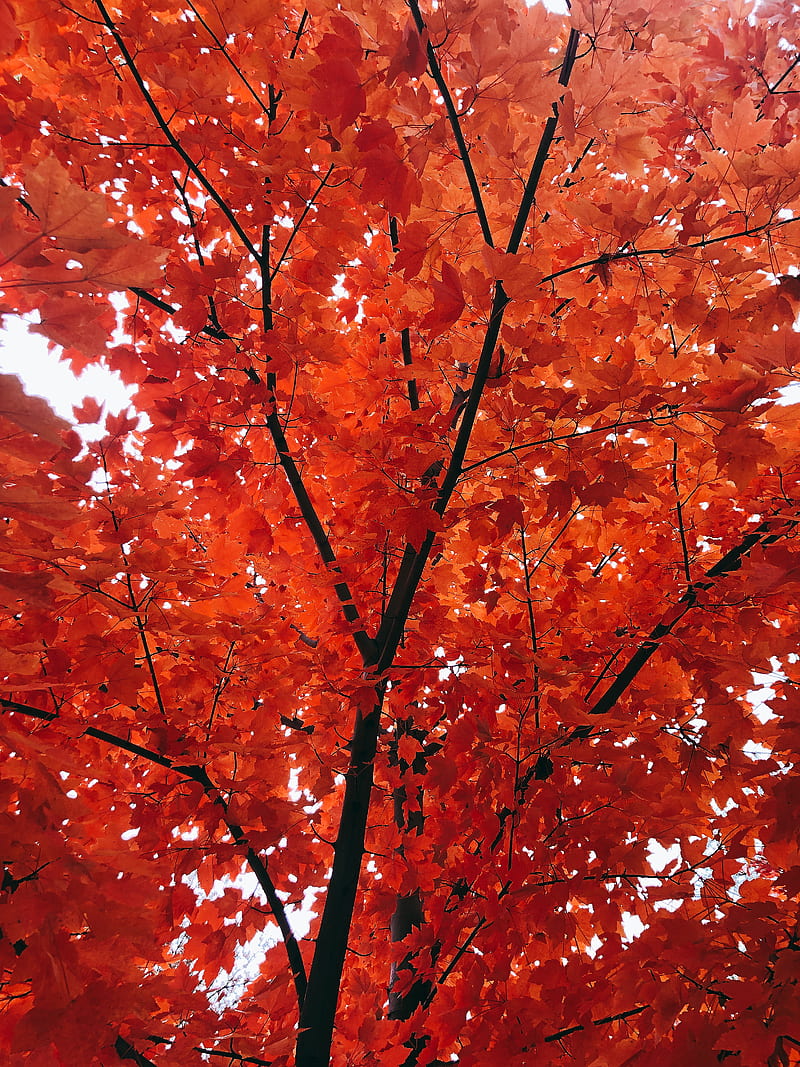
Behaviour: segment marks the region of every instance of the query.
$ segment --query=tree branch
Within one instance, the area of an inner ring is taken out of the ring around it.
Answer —
[[[265,420],[275,445],[279,460],[293,491],[302,515],[323,561],[333,573],[340,575],[341,571],[334,551],[326,534],[290,449],[284,430],[277,412],[273,411]],[[343,580],[335,584],[334,589],[342,605],[345,619],[349,624],[357,624],[361,618],[347,582]],[[352,636],[366,666],[375,663],[377,659],[377,646],[368,635],[362,626]],[[175,314],[178,309],[143,289],[133,288],[134,294],[169,314]],[[204,332],[216,338],[230,338],[226,332],[217,330],[212,324],[202,328]],[[251,367],[247,372],[249,378],[256,384],[261,384],[262,380],[256,369]],[[267,323],[270,309],[267,301],[267,307],[262,310]],[[267,241],[263,247],[268,254],[269,245]],[[264,274],[269,278],[268,264]]]
[[[255,261],[259,259],[257,250],[238,221],[227,203],[205,176],[200,168],[182,146],[162,114],[139,71],[131,54],[102,0],[93,0],[109,32],[113,38],[144,100],[158,125],[174,150],[180,157],[209,196],[220,209],[245,248]]]
[[[287,240],[275,266],[270,273],[270,282],[274,280],[287,256],[290,248],[312,206],[322,190],[327,183],[334,169],[334,164],[330,164],[325,174],[320,181],[317,188],[312,195],[307,201]]]
[[[246,834],[240,826],[230,821],[227,815],[227,805],[216,786],[212,783],[205,769],[198,765],[181,765],[170,758],[113,734],[90,726],[82,730],[85,735],[100,740],[109,745],[136,755],[201,785],[210,801],[222,808],[224,822],[234,840],[245,852],[247,861],[259,883],[281,932],[298,999],[298,1004],[302,1006],[307,984],[305,968],[299,946],[288,919],[283,903],[278,895],[265,864],[255,851],[248,845]],[[8,699],[0,698],[0,708],[49,722],[58,721],[59,715]]]
[[[410,340],[410,329],[406,326],[400,332],[401,346],[404,366],[409,367],[413,365]],[[417,379],[409,378],[407,386],[410,407],[413,412],[420,408]],[[399,236],[398,225],[396,217],[390,217],[390,235],[393,251],[396,255],[399,250]]]
[[[659,256],[669,257],[680,254],[685,251],[711,246],[726,241],[754,235],[789,225],[800,220],[800,215],[786,219],[780,219],[738,231],[681,245],[672,245],[643,249],[622,250],[600,255],[554,272],[542,278],[538,284],[543,285],[565,275],[600,264],[607,264],[615,261],[650,256]]]
[[[678,522],[678,526],[682,550],[682,556],[684,575],[687,583],[691,585],[691,579],[688,550],[684,525],[682,506],[680,495],[677,470],[678,458],[678,446],[677,441],[673,441],[673,455],[671,464],[672,472],[672,481],[676,499],[676,510]]]
[[[326,534],[289,447],[278,413],[274,411],[265,420],[271,434],[279,459],[296,499],[304,521],[315,543],[318,553],[330,571],[339,577],[342,573],[335,553]],[[334,589],[341,603],[343,615],[347,622],[354,626],[362,621],[348,584],[344,579],[334,583]],[[353,634],[353,638],[366,666],[374,664],[378,657],[376,643],[371,639],[362,625]]]
[[[302,36],[305,30],[306,24],[309,18],[309,13],[307,9],[304,9],[295,36],[295,40],[288,59],[294,59]]]
[[[198,21],[208,33],[225,59],[232,68],[263,113],[269,117],[270,111],[256,92],[238,65],[229,55],[224,43],[219,38],[212,28],[203,17],[192,0],[187,0],[188,5]]]
[[[463,472],[463,462],[472,432],[501,328],[504,312],[509,300],[503,288],[502,280],[496,280],[492,304],[481,351],[450,460],[433,509],[439,516],[443,516],[456,485]],[[429,529],[418,551],[407,544],[393,590],[376,639],[379,650],[378,673],[386,670],[393,660],[415,595],[433,545],[435,534]],[[509,253],[515,253],[524,231],[558,121],[558,108],[554,102],[554,115],[547,120],[517,214],[508,248]],[[571,30],[559,83],[566,86],[572,70],[578,43],[578,34]]]
[[[277,409],[275,394],[276,384],[275,374],[268,371],[266,386],[272,411],[266,418],[266,426],[272,438],[279,460],[322,561],[331,572],[338,576],[342,573],[335,554],[291,451]],[[272,296],[272,284],[293,240],[315,199],[324,187],[333,169],[332,163],[297,222],[274,269],[270,269],[270,230],[268,226],[263,227],[261,252],[259,259],[261,273],[262,323],[265,334],[269,334],[273,327]],[[347,582],[343,580],[334,583],[334,589],[340,601],[345,620],[355,628],[360,621],[361,617]],[[352,635],[366,667],[377,660],[376,646],[361,625]],[[253,381],[261,381],[254,369],[250,376]]]
[[[598,1019],[592,1021],[592,1025],[599,1026],[626,1019],[646,1011],[652,1005],[644,1005]],[[564,1028],[556,1032],[545,1037],[543,1041],[548,1042],[559,1041],[565,1037],[577,1032],[585,1030],[586,1026],[582,1023],[571,1027]],[[522,1051],[529,1051],[535,1046],[528,1046]]]
[[[558,102],[553,102],[553,115],[547,119],[525,189],[515,223],[506,249],[509,254],[517,254],[534,200],[545,162],[546,162],[558,122]],[[570,32],[564,59],[559,77],[559,84],[567,87],[577,53],[579,34],[573,27]]]
[[[386,682],[380,682],[375,686],[376,702],[368,716],[357,711],[338,832],[334,850],[334,859],[305,998],[301,1012],[296,1053],[296,1067],[328,1067],[338,997],[362,863],[373,779],[373,762],[376,754],[382,705],[386,690]]]
[[[474,170],[456,109],[453,100],[439,64],[435,49],[428,38],[426,46],[429,71],[444,101],[445,107],[456,142],[484,239],[489,246],[494,247],[491,231],[477,178]],[[419,7],[418,0],[408,0],[408,5],[421,38],[426,32],[427,28]]]
[[[197,260],[201,267],[205,265],[205,258],[197,231],[197,225],[194,213],[186,192],[186,180],[179,182],[177,176],[173,173],[173,181],[180,197],[184,210],[189,221],[189,226]],[[207,299],[210,321],[218,336],[224,332],[220,323],[213,294],[208,292]]]
[[[463,465],[501,329],[504,312],[509,300],[500,279],[494,285],[493,300],[479,358],[450,460],[433,506],[435,512],[442,518],[463,471]],[[393,661],[415,596],[435,539],[435,531],[428,530],[419,549],[407,544],[391,596],[376,639],[379,650],[377,670],[380,675]],[[554,115],[547,120],[517,214],[508,248],[511,254],[517,252],[558,123],[558,108],[554,102]],[[568,82],[576,54],[578,34],[572,29],[559,82],[564,86]],[[445,977],[452,970],[482,926],[481,922],[446,970]],[[327,1058],[300,1060],[298,1043],[298,1067],[323,1067]],[[422,31],[417,0],[409,0],[418,28]],[[471,172],[465,145],[462,157],[469,180]],[[483,232],[488,244],[492,243],[487,224]],[[429,63],[436,58],[428,42]],[[481,219],[482,204],[478,195],[476,206]],[[453,127],[458,141],[461,127]],[[416,1048],[424,1046],[424,1041],[414,1043]],[[446,88],[439,86],[447,101]],[[416,1056],[412,1049],[411,1062],[415,1062]]]
[[[118,1035],[114,1045],[114,1049],[121,1060],[132,1060],[139,1067],[157,1067],[154,1063],[145,1057],[142,1053],[138,1052],[132,1044],[123,1037]]]
[[[774,521],[778,516],[763,521],[752,533],[746,536],[707,571],[704,579],[690,584],[675,606],[669,610],[621,670],[612,684],[587,712],[591,715],[600,715],[609,712],[630,685],[653,654],[657,651],[663,638],[670,634],[687,613],[697,604],[698,594],[712,587],[716,579],[738,570],[754,546],[771,544],[789,535],[800,523],[800,519],[783,519],[780,528],[776,531]],[[586,738],[591,731],[590,727],[583,725],[573,730],[563,743],[567,743],[576,738]]]
[[[231,1049],[214,1049],[201,1045],[195,1045],[192,1050],[204,1056],[226,1058],[230,1064],[236,1063],[251,1064],[261,1067],[272,1067],[273,1061],[253,1056],[246,1056]],[[169,1046],[173,1044],[174,1039],[169,1039],[150,1034],[147,1039],[158,1044]]]
[[[234,1062],[239,1063],[256,1065],[256,1067],[272,1067],[273,1062],[256,1057],[243,1055],[233,1051],[217,1049],[211,1049],[201,1046],[195,1046],[194,1050],[205,1056],[225,1057],[230,1063]]]
[[[496,284],[489,320],[480,356],[449,464],[433,510],[442,517],[461,473],[461,466],[472,431],[502,322],[503,312],[509,300],[499,280]],[[435,532],[428,530],[418,551],[410,545],[406,546],[394,587],[376,639],[379,650],[378,673],[385,671],[393,660],[405,626],[410,609],[434,542]]]
[[[533,657],[534,703],[534,716],[536,730],[540,728],[540,693],[537,634],[533,609],[533,603],[531,581],[532,574],[529,564],[525,533],[525,526],[521,523],[520,528],[523,569],[526,592],[526,601],[529,629],[531,640],[531,649]]]
[[[668,423],[671,419],[692,413],[676,411],[663,416],[655,415],[644,418],[600,424],[591,428],[581,429],[577,427],[569,433],[558,435],[553,435],[534,441],[504,449],[485,458],[463,467],[462,475],[489,464],[507,455],[515,455],[520,452],[550,444],[596,433],[608,433],[640,425],[656,425]]]
[[[147,665],[153,691],[161,715],[165,723],[168,721],[165,704],[162,695],[155,664],[149,644],[146,628],[140,612],[140,605],[135,595],[131,574],[131,568],[128,554],[121,541],[120,550],[124,566],[125,580],[130,603],[123,605],[132,611]],[[119,535],[120,525],[113,504],[109,474],[106,462],[105,453],[101,451],[101,460],[104,473],[106,477],[106,494],[108,498],[108,507],[115,533]]]

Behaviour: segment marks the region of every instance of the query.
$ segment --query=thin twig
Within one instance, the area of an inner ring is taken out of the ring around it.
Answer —
[[[205,259],[197,231],[197,223],[193,210],[186,193],[185,184],[178,181],[177,176],[173,173],[173,181],[178,192],[185,212],[189,221],[189,226],[199,266],[205,266]],[[210,321],[217,332],[222,333],[222,329],[218,316],[213,294],[209,293],[207,297]]]
[[[520,246],[542,174],[556,130],[559,117],[558,102],[553,102],[553,114],[546,121],[529,177],[525,185],[523,195],[507,248],[508,254],[516,254]],[[559,83],[566,88],[576,58],[579,39],[579,33],[573,28],[570,32],[565,57],[559,78]]]
[[[284,428],[275,410],[266,418],[266,424],[275,445],[279,461],[285,472],[306,524],[324,563],[335,575],[340,576],[341,571],[335,554],[317,513],[289,447]],[[347,582],[343,580],[335,584],[334,589],[342,605],[345,619],[352,624],[359,624],[361,617]],[[366,664],[374,663],[377,658],[377,647],[362,626],[354,633],[353,638]],[[145,290],[133,289],[137,295],[168,313],[176,313],[174,307]],[[255,368],[250,367],[245,372],[255,384],[261,384],[261,378]],[[266,300],[265,323],[269,323],[269,290],[265,289],[262,298]],[[217,336],[213,326],[205,326],[204,332]],[[269,246],[268,241],[264,246],[268,253]],[[258,260],[263,261],[263,252]]]
[[[652,1005],[644,1005],[624,1011],[595,1020],[592,1020],[592,1025],[596,1026],[605,1025],[615,1021],[620,1021],[629,1018],[647,1010]],[[559,1041],[565,1037],[577,1032],[585,1030],[586,1028],[585,1024],[578,1024],[573,1026],[562,1029],[544,1038],[544,1042],[550,1042]],[[529,1051],[534,1046],[528,1046],[522,1051]]]
[[[281,254],[275,266],[270,274],[270,281],[274,280],[287,256],[290,248],[314,202],[326,184],[334,169],[334,164],[330,164],[327,171],[321,180],[317,188],[306,203],[288,238]]]
[[[506,306],[510,302],[501,281],[497,279],[483,343],[459,430],[438,496],[433,508],[439,516],[443,516],[453,492],[464,470],[463,464],[496,347]],[[379,672],[387,669],[394,657],[415,595],[435,539],[435,532],[428,530],[418,550],[407,544],[393,591],[376,640],[380,649]],[[554,102],[554,115],[547,120],[517,214],[508,248],[509,253],[517,252],[558,121],[558,108]],[[569,78],[577,49],[578,34],[572,29],[559,82],[565,86]]]
[[[200,13],[192,0],[187,0],[188,5],[195,15],[197,19],[214,41],[223,56],[233,69],[264,114],[269,116],[269,110],[255,91],[237,63],[230,57],[224,44]]]
[[[272,1067],[273,1061],[251,1056],[245,1056],[230,1050],[212,1049],[202,1046],[195,1046],[194,1050],[205,1056],[225,1057],[231,1062],[256,1065],[256,1067]]]
[[[487,924],[488,921],[484,915],[478,922],[461,946],[456,951],[453,957],[438,979],[436,984],[440,986],[444,983],[455,968],[460,960],[467,951],[482,927]],[[435,986],[429,994],[425,1005],[427,1008],[432,1000],[435,992]]]
[[[531,572],[528,565],[528,557],[524,524],[520,524],[520,530],[522,553],[523,571],[526,590],[526,600],[533,659],[534,685],[534,718],[536,729],[540,728],[540,693],[537,637],[533,607],[531,584]]]
[[[543,285],[565,275],[600,264],[606,264],[620,260],[653,256],[671,257],[693,249],[703,248],[722,242],[756,235],[763,232],[783,227],[800,221],[800,215],[792,218],[776,220],[735,232],[711,238],[704,238],[696,242],[691,242],[684,245],[672,245],[654,248],[623,250],[604,254],[559,270],[542,278],[538,284]]]
[[[27,199],[21,194],[16,197],[16,202],[20,204],[30,216],[39,219],[39,216]],[[3,178],[0,178],[0,186],[8,188],[12,187],[10,182]]]
[[[122,543],[120,549],[125,571],[125,581],[131,603],[125,605],[132,611],[150,676],[153,692],[160,712],[164,722],[168,722],[166,707],[163,698],[152,652],[150,648],[144,621],[140,612],[141,605],[136,598],[131,575],[131,567],[129,557]],[[102,465],[106,478],[106,492],[108,499],[109,512],[111,517],[115,533],[120,534],[120,525],[113,504],[108,470],[104,452],[101,456]]]
[[[532,569],[530,574],[534,574],[545,561],[549,554],[566,531],[573,520],[577,516],[581,510],[581,505],[576,505],[571,511],[563,523],[539,557]]]
[[[671,463],[672,473],[672,483],[674,488],[676,499],[676,509],[678,521],[678,525],[682,549],[684,576],[688,584],[691,584],[691,579],[688,548],[686,539],[677,473],[678,455],[678,446],[677,441],[673,441],[673,455]]]
[[[410,329],[406,327],[401,330],[400,337],[403,360],[404,366],[409,367],[413,365],[410,340]],[[415,378],[410,378],[407,383],[407,387],[410,407],[412,411],[419,410],[420,405],[417,382]],[[396,217],[390,217],[390,234],[393,250],[396,254],[399,250],[399,231]]]
[[[292,455],[278,413],[273,410],[266,420],[267,427],[272,437],[279,459],[296,499],[306,526],[310,532],[322,561],[335,576],[341,577],[342,572],[333,549],[312,501],[296,463]],[[361,624],[361,616],[355,603],[347,581],[342,578],[333,585],[341,604],[343,614],[347,622],[354,626]],[[374,664],[377,659],[377,645],[368,635],[362,624],[353,634],[353,638],[363,658],[365,666]]]
[[[770,94],[775,92],[779,86],[800,63],[800,53],[798,53],[792,62],[777,81],[772,86],[767,88]]]
[[[304,9],[298,28],[295,35],[295,40],[288,59],[294,59],[307,23],[309,17],[309,13],[307,9]]]
[[[608,689],[587,712],[591,715],[599,715],[608,713],[624,693],[650,658],[659,648],[664,637],[668,636],[683,619],[688,612],[697,605],[699,594],[711,588],[716,579],[738,570],[753,548],[759,545],[766,546],[788,536],[800,523],[800,517],[788,519],[779,514],[775,514],[761,523],[756,529],[746,536],[707,571],[703,580],[693,582],[673,607],[667,610],[662,618],[634,653]],[[563,744],[587,737],[591,731],[590,727],[583,725],[575,728],[565,739]],[[775,529],[775,519],[780,521],[779,529]]]
[[[621,654],[622,654],[623,648],[618,649],[608,658],[601,671],[583,698],[588,701],[594,691],[600,684]]]
[[[207,727],[207,734],[210,734],[211,729],[216,711],[222,692],[230,680],[229,664],[235,646],[235,642],[231,641],[229,646],[224,664],[218,681],[216,685]]]
[[[507,455],[515,455],[526,450],[576,438],[581,438],[590,434],[616,432],[621,429],[626,429],[640,425],[654,425],[667,424],[671,419],[692,413],[677,411],[672,411],[665,415],[654,415],[644,418],[622,421],[618,420],[610,423],[603,423],[593,427],[584,429],[577,427],[568,433],[557,435],[552,434],[547,437],[519,445],[509,447],[473,463],[464,466],[461,474],[466,474],[480,467],[488,465]]]

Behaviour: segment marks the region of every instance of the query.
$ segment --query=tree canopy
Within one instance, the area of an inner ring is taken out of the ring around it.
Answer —
[[[800,423],[791,388],[800,365],[800,56],[793,0],[575,0],[563,15],[516,0],[126,0],[0,0],[0,313],[25,315],[76,370],[99,361],[135,389],[129,412],[111,416],[89,398],[67,423],[2,375],[1,698],[0,1050],[13,1067],[259,1065],[309,1067],[462,1065],[786,1065],[800,1063],[798,802]]]

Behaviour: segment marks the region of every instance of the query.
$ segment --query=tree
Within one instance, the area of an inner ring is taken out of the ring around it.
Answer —
[[[789,1],[574,0],[568,15],[512,0],[268,4],[265,0],[2,0],[2,313],[27,313],[75,369],[100,360],[135,387],[134,410],[106,418],[92,399],[75,411],[75,425],[103,426],[88,442],[6,375],[3,385],[2,851],[1,1046],[12,1065],[399,1064],[787,1064],[800,1062],[797,811],[798,411],[786,390],[799,374],[800,90],[796,6]],[[756,706],[754,671],[770,675],[769,708]],[[297,936],[300,901],[314,910],[308,937]]]

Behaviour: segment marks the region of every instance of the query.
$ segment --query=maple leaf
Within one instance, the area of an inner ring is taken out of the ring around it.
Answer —
[[[759,147],[769,135],[768,123],[759,124],[757,111],[748,95],[741,95],[733,104],[728,116],[722,109],[716,111],[712,119],[711,128],[717,147],[721,149],[728,155],[734,157],[741,152],[751,152]]]
[[[360,35],[356,24],[343,14],[336,14],[331,21],[334,32],[324,35],[316,50],[320,61],[310,74],[317,88],[312,97],[312,105],[329,120],[337,120],[336,129],[340,131],[353,123],[366,108],[366,96],[356,64],[361,50]]]
[[[53,291],[95,292],[99,289],[122,289],[135,285],[148,286],[159,280],[167,253],[146,245],[109,224],[106,199],[75,184],[54,156],[48,155],[26,174],[27,196],[25,207],[36,220],[36,225],[19,228],[12,219],[12,208],[19,198],[11,188],[2,190],[0,238],[10,274],[8,284],[21,289],[41,287],[50,295]],[[102,312],[85,313],[69,307],[67,299],[49,295],[42,307],[42,320],[36,328],[51,340],[81,349],[99,347],[108,330],[75,329],[69,321],[82,318],[86,321]]]
[[[14,15],[13,8],[5,0],[1,0],[0,5],[0,54],[5,55],[11,54],[16,50],[20,37],[20,31],[14,20]]]
[[[465,306],[465,301],[460,279],[458,273],[453,265],[445,261],[441,268],[441,280],[431,279],[430,285],[434,295],[434,305],[422,320],[421,325],[433,339],[442,334],[460,318]]]
[[[0,374],[0,416],[12,422],[17,426],[50,442],[60,446],[62,442],[62,434],[70,430],[69,423],[55,415],[47,402],[43,398],[28,396],[23,389],[21,381],[17,375],[9,374]]]
[[[27,198],[40,222],[43,234],[56,239],[59,247],[78,253],[93,249],[116,248],[128,241],[127,236],[110,226],[105,198],[81,188],[72,181],[65,170],[53,156],[47,156],[26,175]]]
[[[414,23],[413,19],[409,17],[402,31],[401,45],[392,58],[386,74],[387,85],[392,85],[398,78],[401,73],[405,73],[409,78],[416,79],[420,77],[427,67],[427,31],[420,32]]]
[[[40,322],[30,326],[31,332],[39,333],[66,349],[87,350],[95,355],[103,350],[109,336],[109,310],[101,307],[86,308],[74,295],[45,298],[39,308]]]

